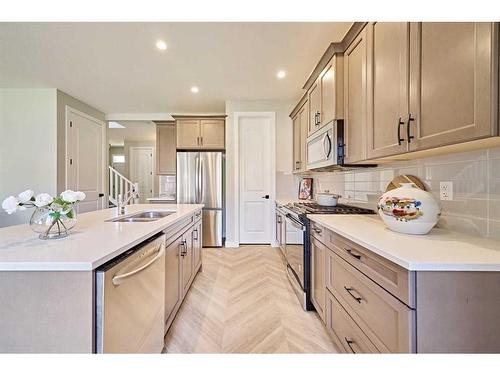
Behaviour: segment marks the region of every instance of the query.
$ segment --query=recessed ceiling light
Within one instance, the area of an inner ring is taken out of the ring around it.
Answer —
[[[195,86],[191,87],[191,92],[193,93],[197,93],[199,92],[199,88]]]
[[[285,77],[286,76],[286,72],[282,70],[280,70],[279,72],[278,70],[277,77],[277,78],[281,79]]]
[[[160,50],[165,50],[167,49],[167,45],[164,41],[160,40],[156,42],[156,47]]]

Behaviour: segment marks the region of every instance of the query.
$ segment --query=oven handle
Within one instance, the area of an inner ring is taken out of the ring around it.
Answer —
[[[300,230],[304,232],[306,229],[304,225],[296,220],[297,219],[294,219],[292,215],[288,214],[285,215],[285,216],[290,222],[293,226]]]

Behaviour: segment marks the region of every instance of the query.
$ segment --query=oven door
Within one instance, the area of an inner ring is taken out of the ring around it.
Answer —
[[[304,236],[306,229],[304,225],[290,214],[285,214],[285,232],[286,248],[285,255],[288,265],[293,271],[302,290],[304,290]]]

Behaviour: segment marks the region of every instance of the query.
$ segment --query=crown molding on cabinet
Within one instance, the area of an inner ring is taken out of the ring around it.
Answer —
[[[338,53],[343,53],[351,43],[362,30],[367,23],[365,22],[354,22],[350,29],[349,29],[344,37],[341,42],[331,43],[328,47],[311,73],[302,88],[307,91],[313,84],[316,80],[319,75],[323,70],[334,55]]]

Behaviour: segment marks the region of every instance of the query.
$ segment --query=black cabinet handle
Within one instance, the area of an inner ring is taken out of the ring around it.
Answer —
[[[411,139],[412,139],[415,137],[411,135],[410,122],[415,120],[414,119],[410,113],[408,118],[407,125],[407,135],[408,143],[411,143]]]
[[[354,253],[352,249],[344,249],[348,254],[357,259],[360,260],[362,256],[360,254]]]
[[[353,288],[344,286],[344,288],[349,294],[349,295],[359,303],[361,304],[362,298],[360,297],[355,296],[352,292],[354,290]]]
[[[403,122],[401,117],[399,117],[398,122],[397,129],[397,133],[398,145],[401,145],[404,140],[405,139],[401,137],[401,131],[400,133],[401,127],[403,124],[404,126],[404,122]]]
[[[346,337],[344,337],[345,340],[348,346],[352,352],[352,353],[356,354],[355,350],[353,349],[352,344],[354,344],[354,341],[349,339]]]

